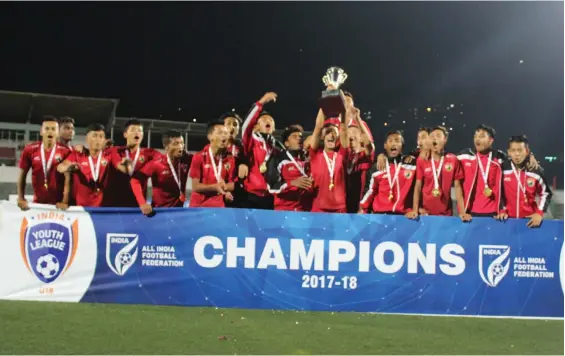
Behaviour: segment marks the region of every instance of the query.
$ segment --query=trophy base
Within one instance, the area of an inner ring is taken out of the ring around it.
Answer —
[[[324,113],[325,117],[336,117],[345,112],[345,104],[341,96],[340,90],[324,90],[320,99],[320,107]]]

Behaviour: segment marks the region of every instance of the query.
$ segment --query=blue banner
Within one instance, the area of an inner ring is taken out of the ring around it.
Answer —
[[[476,218],[470,223],[447,217],[426,217],[414,222],[400,216],[299,213],[232,209],[176,209],[158,210],[155,216],[147,218],[136,210],[118,209],[93,209],[86,211],[69,211],[39,225],[42,213],[28,211],[25,230],[18,222],[18,243],[8,244],[27,269],[25,278],[34,278],[43,290],[37,299],[30,293],[0,290],[0,298],[15,299],[68,300],[66,296],[76,293],[75,301],[245,308],[496,316],[563,317],[563,221],[545,221],[540,229],[527,229],[525,220],[514,220],[503,223],[487,218]],[[54,236],[64,236],[65,245],[57,254],[49,244],[43,229],[53,231]],[[43,272],[38,259],[57,264],[57,271]],[[65,289],[64,278],[82,279],[76,283],[74,293]],[[43,239],[43,246],[31,254],[28,243],[39,244],[38,239]],[[54,227],[54,221],[65,221],[64,227]],[[0,252],[5,239],[0,234]],[[25,256],[34,256],[31,262]]]

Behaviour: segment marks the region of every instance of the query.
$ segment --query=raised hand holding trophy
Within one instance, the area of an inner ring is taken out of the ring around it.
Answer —
[[[335,117],[344,112],[345,110],[345,104],[341,95],[339,88],[346,80],[348,76],[341,67],[329,67],[322,79],[322,80],[328,89],[322,92],[322,95],[320,99],[320,107],[323,111],[326,117]]]

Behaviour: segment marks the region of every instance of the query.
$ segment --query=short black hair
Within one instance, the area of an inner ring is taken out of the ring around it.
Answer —
[[[291,125],[286,128],[282,135],[282,142],[285,143],[292,134],[297,132],[304,133],[304,130],[302,126],[300,125]]]
[[[210,121],[207,125],[207,134],[211,134],[216,126],[225,126],[224,121],[219,119],[218,120],[214,120]]]
[[[479,131],[483,131],[487,132],[490,137],[494,139],[496,134],[496,133],[495,129],[489,126],[482,124],[475,128],[475,132]]]
[[[59,121],[55,116],[49,115],[44,115],[42,119],[42,123],[45,122],[59,122]]]
[[[349,98],[354,99],[352,94],[349,91],[345,90],[341,90],[343,91],[343,95],[346,97],[351,97]]]
[[[418,130],[417,134],[418,132],[418,134],[423,131],[427,132],[428,134],[431,133],[431,128],[429,127],[420,127]]]
[[[163,134],[162,139],[163,146],[166,147],[170,142],[172,138],[181,138],[183,137],[181,132],[179,131],[174,130],[170,130]]]
[[[74,125],[75,124],[75,120],[71,117],[67,116],[65,116],[58,119],[58,121],[59,125],[68,124],[70,124],[69,123]]]
[[[140,120],[136,119],[131,119],[127,121],[124,126],[124,132],[127,131],[130,126],[143,126]]]
[[[269,116],[274,119],[273,115],[269,112],[267,111],[263,111],[259,114],[258,118],[261,118],[263,116]]]
[[[86,134],[90,133],[91,132],[104,131],[104,132],[106,136],[105,128],[102,124],[98,123],[94,123],[90,125],[89,125],[86,130]]]
[[[529,147],[529,141],[526,135],[522,134],[523,135],[511,136],[508,143],[509,147],[511,143],[524,143],[526,147]]]
[[[402,139],[403,144],[404,142],[404,135],[402,130],[394,129],[392,130],[391,130],[386,133],[385,140],[386,140],[392,135],[400,135]]]
[[[432,128],[430,132],[431,134],[434,131],[442,131],[446,138],[448,138],[449,134],[448,130],[443,126],[436,126]]]
[[[218,118],[223,122],[225,122],[225,119],[229,118],[233,118],[240,123],[239,124],[241,125],[243,121],[241,117],[235,112],[227,112],[223,114]]]

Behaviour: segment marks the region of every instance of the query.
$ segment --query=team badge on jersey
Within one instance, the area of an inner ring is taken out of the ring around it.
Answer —
[[[447,172],[451,172],[453,168],[452,164],[451,163],[447,163],[445,166],[445,171]]]

